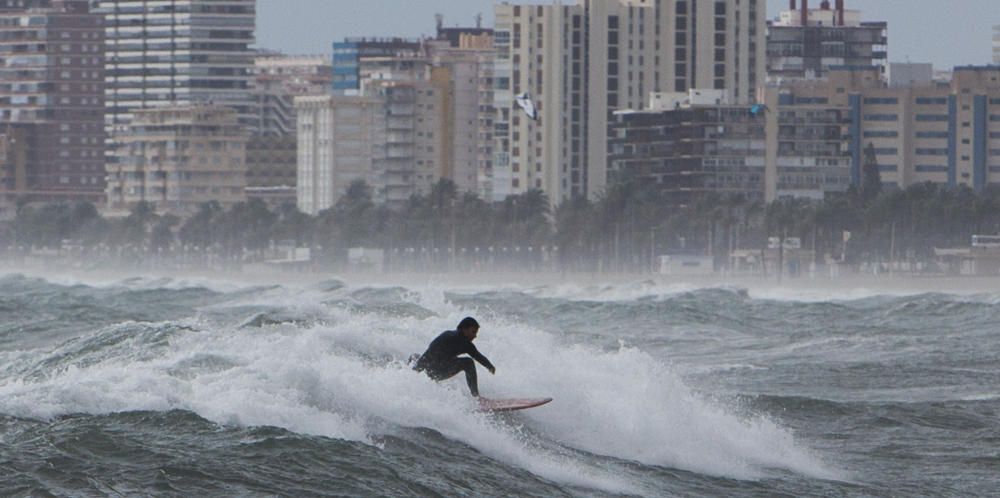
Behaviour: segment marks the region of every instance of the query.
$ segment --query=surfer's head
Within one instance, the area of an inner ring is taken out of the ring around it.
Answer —
[[[473,317],[466,317],[461,320],[456,329],[461,334],[470,340],[474,340],[480,327],[478,322]]]

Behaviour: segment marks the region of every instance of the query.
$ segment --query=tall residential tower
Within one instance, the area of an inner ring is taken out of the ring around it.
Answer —
[[[575,196],[599,196],[607,184],[607,132],[609,112],[622,109],[643,109],[652,92],[686,92],[693,88],[721,89],[725,101],[735,104],[751,102],[764,77],[764,0],[581,0],[572,5],[500,4],[495,6],[497,59],[495,70],[496,143],[492,182],[494,200],[532,189],[543,189],[554,204]],[[515,96],[529,97],[538,114],[534,120],[518,107]]]
[[[98,12],[105,14],[107,47],[106,68],[106,125],[110,133],[131,121],[134,109],[200,103],[209,103],[234,108],[241,122],[252,129],[257,124],[250,88],[255,57],[249,46],[254,42],[256,1],[250,0],[98,0]]]
[[[102,16],[90,13],[87,0],[0,0],[0,134],[10,151],[21,151],[10,157],[0,175],[0,196],[6,208],[20,200],[63,201],[86,200],[99,203],[104,193],[104,134],[102,125],[104,76],[104,30]]]

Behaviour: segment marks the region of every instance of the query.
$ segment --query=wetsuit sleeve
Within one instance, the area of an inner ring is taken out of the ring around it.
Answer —
[[[491,362],[483,355],[479,352],[477,348],[470,342],[468,346],[467,354],[468,354],[477,361],[485,367],[489,369],[495,369]]]

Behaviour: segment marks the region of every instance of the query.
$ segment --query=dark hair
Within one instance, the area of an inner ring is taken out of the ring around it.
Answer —
[[[466,317],[461,320],[457,327],[458,331],[464,330],[468,328],[479,328],[479,324],[474,318],[470,317]]]

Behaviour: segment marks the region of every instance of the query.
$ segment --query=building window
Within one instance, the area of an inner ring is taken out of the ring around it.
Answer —
[[[898,114],[867,114],[863,117],[865,121],[898,121]]]

